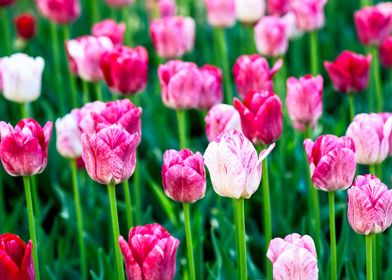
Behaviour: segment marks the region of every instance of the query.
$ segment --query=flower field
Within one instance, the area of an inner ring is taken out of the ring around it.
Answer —
[[[0,236],[0,280],[65,279],[193,280],[197,279],[220,280],[241,279],[310,280],[325,279],[376,280],[392,279],[392,232],[389,228],[392,223],[392,96],[392,3],[373,0],[350,1],[320,0],[0,0]]]

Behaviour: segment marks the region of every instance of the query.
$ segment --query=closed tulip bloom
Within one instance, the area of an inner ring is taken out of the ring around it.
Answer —
[[[225,104],[219,104],[212,107],[208,112],[205,118],[206,128],[206,132],[207,138],[209,142],[214,141],[218,135],[224,132],[234,129],[238,131],[242,131],[241,127],[241,123],[240,116],[237,110],[233,106]]]
[[[280,238],[275,238],[270,241],[267,253],[267,256],[273,265],[273,273],[274,279],[295,280],[317,280],[318,278],[317,255],[315,246],[312,238],[307,235],[302,236],[295,233],[287,236],[284,239]]]
[[[122,45],[124,39],[124,35],[126,27],[124,23],[121,23],[117,24],[114,20],[110,19],[106,19],[93,25],[92,32],[93,36],[97,37],[104,36],[108,37],[112,42],[114,46],[121,45]]]
[[[14,20],[14,24],[15,24],[18,37],[19,37],[24,40],[29,40],[33,38],[36,34],[36,21],[35,17],[31,14],[27,13],[17,16]]]
[[[64,157],[72,159],[75,159],[81,156],[82,154],[81,131],[78,125],[80,114],[79,109],[73,109],[72,112],[66,115],[62,118],[58,118],[55,123],[56,129],[56,147],[58,152]]]
[[[207,13],[207,20],[209,25],[217,27],[230,27],[234,25],[236,21],[236,13],[235,0],[205,0],[206,7]]]
[[[96,123],[93,117],[94,112],[95,113],[99,114],[101,112],[106,108],[106,104],[104,102],[100,101],[96,101],[94,102],[86,103],[80,110],[76,111],[79,116],[78,117],[78,126],[82,133],[86,133],[91,134],[95,132],[96,128]]]
[[[222,83],[223,77],[221,69],[212,65],[205,65],[199,69],[202,81],[202,86],[200,94],[196,108],[201,109],[208,109],[215,105],[223,102],[223,92]]]
[[[175,0],[158,0],[158,7],[160,18],[168,17],[172,17],[175,16],[176,12],[176,5]]]
[[[356,11],[354,15],[354,19],[357,35],[361,43],[365,45],[380,45],[383,40],[387,38],[390,33],[392,29],[392,15],[387,14],[381,11],[376,5],[372,7],[365,7],[360,10]]]
[[[125,46],[121,46],[110,52],[103,54],[100,60],[100,66],[105,80],[109,88],[112,92],[126,95],[129,94],[134,94],[141,91],[146,87],[148,75],[148,55],[147,50],[143,47],[137,47],[133,49]]]
[[[183,149],[179,151],[173,150],[167,150],[164,154],[161,175],[162,173],[162,182],[165,194],[173,200],[183,203],[193,203],[201,199],[205,196],[206,188],[206,177],[203,156],[198,152],[194,154],[189,149]]]
[[[4,122],[0,122],[0,157],[6,172],[12,176],[29,176],[41,173],[46,168],[48,157],[48,145],[52,130],[52,122],[47,122],[43,128],[33,119],[23,119],[13,128],[11,125]]]
[[[113,50],[113,44],[111,40],[107,37],[103,36],[99,37],[89,36],[83,36],[78,38],[67,41],[66,46],[68,57],[70,61],[71,70],[74,74],[87,81],[100,81],[103,77],[99,63],[102,55],[107,52]]]
[[[392,118],[392,113],[386,112],[382,113],[378,113],[382,118],[384,122],[385,125],[388,121],[389,123],[389,119]],[[391,156],[392,154],[392,129],[391,132],[389,136],[389,156]]]
[[[267,10],[269,14],[275,15],[282,16],[289,12],[290,4],[290,0],[267,0]]]
[[[14,0],[0,0],[0,7],[5,7],[11,5],[16,1]]]
[[[262,173],[262,160],[270,153],[274,146],[272,145],[258,156],[255,148],[252,144],[241,132],[234,130],[230,130],[219,135],[214,141],[210,142],[204,154],[204,160],[210,174],[212,184],[215,192],[221,196],[238,199],[243,198],[250,198],[257,190],[260,184]]]
[[[281,19],[285,24],[286,26],[286,34],[288,38],[288,39],[292,39],[301,37],[303,35],[303,31],[299,30],[297,27],[297,20],[295,15],[293,12],[289,12],[282,16]]]
[[[127,243],[121,235],[119,238],[119,244],[124,258],[127,277],[128,280],[173,280],[176,272],[176,255],[179,241],[168,233],[165,228],[158,224],[149,224],[144,226],[137,226],[130,229],[128,241]]]
[[[19,236],[12,234],[8,233],[0,234],[0,271],[1,279],[12,280],[36,280],[34,264],[32,254],[32,248],[33,246],[32,241],[29,241],[27,245]]]
[[[195,21],[189,17],[184,17],[177,16],[173,17],[168,17],[152,20],[150,27],[150,33],[153,44],[156,51],[160,57],[165,58],[175,58],[183,56],[187,52],[192,50],[194,46],[195,34]]]
[[[256,44],[257,49],[260,54],[272,57],[280,56],[286,53],[288,46],[288,37],[286,31],[286,23],[280,17],[276,16],[263,16],[254,28],[254,36]]]
[[[43,16],[56,23],[61,24],[67,24],[72,22],[76,20],[80,16],[81,12],[81,6],[79,0],[36,0],[38,10],[41,14]]]
[[[388,190],[387,186],[381,182],[379,178],[371,174],[357,176],[352,186],[348,191],[348,210],[347,214],[349,223],[353,230],[359,234],[365,234],[363,235],[382,233],[392,224],[392,190]]]
[[[311,178],[316,188],[327,192],[346,189],[350,187],[355,175],[356,165],[355,150],[354,141],[349,137],[339,137],[332,135],[322,135],[314,142],[310,139],[304,140],[304,145],[310,167]]]
[[[270,70],[268,62],[265,58],[257,54],[253,55],[243,55],[238,58],[237,59],[233,67],[233,72],[234,80],[238,92],[241,97],[245,98],[246,94],[251,90],[260,90],[273,91],[273,82],[272,80],[277,71],[281,68],[283,63],[280,58]]]
[[[254,23],[258,21],[265,13],[266,5],[265,0],[235,0],[236,14],[238,20],[245,23]]]
[[[34,58],[22,53],[18,53],[8,57],[1,58],[1,72],[4,97],[8,100],[20,103],[25,103],[35,101],[41,95],[41,83],[44,66],[44,60],[40,57]]]
[[[106,0],[106,2],[109,6],[116,7],[122,7],[133,4],[134,2],[134,0]]]
[[[346,131],[346,135],[352,138],[355,144],[357,162],[361,164],[365,164],[369,165],[381,163],[388,156],[389,150],[389,139],[392,128],[392,118],[388,119],[385,123],[382,116],[378,114],[357,114]]]
[[[306,126],[310,125],[313,129],[316,126],[317,122],[321,115],[323,110],[322,105],[323,83],[323,79],[321,75],[314,77],[310,75],[306,75],[298,79],[293,77],[287,78],[287,92],[286,103],[289,116],[292,121],[295,128],[301,131],[306,131]]]
[[[280,98],[272,92],[266,91],[250,91],[246,96],[243,103],[238,99],[234,98],[234,106],[240,114],[243,133],[255,144],[260,145],[258,144],[267,145],[275,142],[280,138],[282,131],[282,104]]]
[[[341,92],[346,93],[355,93],[360,92],[364,90],[368,87],[370,70],[370,64],[372,59],[371,55],[365,56],[348,51],[343,51],[336,59],[334,62],[324,62],[324,66],[330,77],[332,81],[334,89]]]
[[[388,15],[392,16],[392,3],[390,2],[381,2],[376,5],[376,6],[381,12],[387,15]],[[392,25],[392,22],[391,23]]]
[[[385,40],[384,40],[379,49],[380,59],[383,66],[388,68],[392,68],[392,36],[390,36]]]
[[[307,32],[317,30],[323,27],[325,22],[324,7],[328,0],[291,0],[290,5],[291,11],[296,15],[297,21],[297,25],[298,29]]]

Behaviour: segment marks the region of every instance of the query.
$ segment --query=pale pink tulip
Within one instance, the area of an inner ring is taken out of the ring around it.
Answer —
[[[78,124],[80,116],[79,109],[73,109],[72,112],[66,115],[62,118],[58,118],[55,124],[56,128],[56,147],[58,152],[64,157],[72,159],[76,159],[82,155],[81,131]]]
[[[237,110],[233,106],[225,104],[219,104],[212,107],[208,112],[205,118],[206,128],[206,132],[207,138],[209,142],[214,141],[217,136],[223,132],[229,131],[229,130],[233,129],[241,131],[241,123],[240,116]]]
[[[234,25],[236,20],[235,0],[205,0],[207,12],[207,18],[208,22],[211,26],[222,27],[230,27]]]
[[[202,81],[202,86],[197,105],[196,106],[197,109],[208,109],[217,104],[223,102],[223,92],[222,83],[223,77],[221,69],[212,65],[205,65],[199,69]]]
[[[290,4],[290,8],[292,12],[296,15],[297,21],[297,26],[299,30],[307,32],[317,30],[323,27],[325,23],[324,7],[328,0],[291,0]]]

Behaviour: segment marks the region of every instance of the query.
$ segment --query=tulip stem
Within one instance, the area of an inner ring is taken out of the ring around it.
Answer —
[[[126,212],[127,222],[128,228],[134,227],[133,226],[133,211],[132,207],[131,196],[129,188],[129,181],[127,180],[126,179],[123,183],[124,193],[126,205]]]
[[[95,23],[99,21],[100,16],[99,15],[99,4],[94,0],[87,0],[88,2],[88,10],[91,14],[91,19],[90,17],[91,22],[91,26]]]
[[[366,275],[367,275],[366,279],[368,280],[372,280],[373,278],[373,262],[372,257],[373,249],[372,251],[373,235],[371,234],[365,236],[366,240]]]
[[[337,278],[337,265],[336,261],[337,257],[336,247],[336,243],[335,222],[335,201],[334,195],[336,194],[332,191],[328,192],[329,204],[329,212],[330,232],[330,242],[331,250],[330,254],[331,266],[331,280],[336,280]]]
[[[232,199],[233,209],[233,216],[235,228],[236,231],[238,228],[238,216],[237,203],[237,199]],[[236,247],[236,251],[238,257],[240,253],[239,250],[239,245],[238,234],[236,234],[235,237]]]
[[[247,31],[248,41],[248,47],[249,45],[248,53],[251,54],[255,53],[256,51],[255,41],[254,36],[254,28],[253,24],[245,24],[245,27]]]
[[[67,73],[70,84],[70,91],[72,106],[74,108],[78,107],[78,103],[77,90],[76,81],[74,76],[72,75],[69,64],[69,60],[67,60],[68,66]],[[67,42],[70,38],[70,25],[68,24],[66,24],[64,28],[64,42]]]
[[[70,165],[71,163],[71,168],[73,188],[75,207],[77,223],[78,231],[78,236],[80,255],[81,262],[80,265],[81,265],[82,279],[86,280],[88,279],[87,262],[86,254],[85,245],[83,238],[83,220],[81,203],[80,198],[78,179],[77,173],[77,169],[76,160],[71,160]]]
[[[376,175],[376,166],[374,165],[369,165],[369,173],[373,175]]]
[[[122,15],[125,26],[125,33],[124,40],[124,44],[130,46],[132,45],[132,35],[129,22],[130,12],[130,8],[126,7],[123,7],[122,10]]]
[[[115,255],[117,270],[117,278],[115,279],[124,280],[124,271],[120,249],[118,242],[118,239],[120,235],[119,230],[119,224],[118,220],[117,207],[115,191],[115,185],[111,183],[107,185],[110,205],[111,216],[112,224],[113,236]]]
[[[191,280],[195,280],[196,278],[194,260],[193,252],[192,235],[190,217],[190,204],[186,203],[183,203],[183,209],[185,225],[186,236],[187,250],[188,257],[189,271],[189,279]]]
[[[8,9],[3,7],[4,8],[0,8],[1,18],[2,22],[1,24],[3,28],[3,33],[2,31],[3,37],[0,41],[4,42],[3,47],[4,45],[4,51],[3,55],[7,55],[11,53],[11,48],[12,48],[10,39],[12,38],[10,30],[11,25],[9,24],[8,20],[9,18],[8,13]]]
[[[376,108],[377,112],[382,112],[383,108],[383,99],[382,88],[381,79],[380,66],[379,59],[380,61],[378,50],[376,46],[372,46],[371,48],[372,56],[372,64],[371,62],[372,68],[373,82],[375,93],[376,91],[376,104],[377,104]]]
[[[20,104],[21,106],[21,115],[23,119],[28,118],[29,118],[29,107],[28,109],[29,103],[25,102]]]
[[[99,82],[97,82],[94,84],[95,88],[96,100],[103,101],[103,96],[101,83]]]
[[[247,280],[247,257],[246,250],[245,227],[245,221],[244,204],[244,200],[245,199],[242,198],[238,199],[234,199],[236,206],[234,210],[235,211],[237,212],[236,217],[237,217],[236,228],[237,237],[238,245],[238,257],[239,279],[243,280]]]
[[[265,242],[265,247],[267,253],[268,249],[269,243],[272,238],[272,228],[271,217],[270,194],[269,186],[268,163],[268,158],[267,158],[262,161],[262,166],[263,174],[262,178],[263,194],[263,210],[264,220]],[[267,258],[266,261],[266,265],[267,279],[272,279],[272,267],[270,262]],[[240,217],[239,218],[239,222],[241,222]]]
[[[33,243],[33,257],[35,265],[36,279],[39,280],[40,278],[39,269],[38,256],[38,252],[37,248],[38,246],[36,234],[36,227],[33,209],[32,197],[30,183],[30,178],[24,175],[23,179],[25,191],[26,200],[28,216],[29,231],[30,237]]]
[[[187,129],[186,124],[186,112],[183,110],[177,110],[177,117],[178,127],[179,139],[179,143],[180,149],[182,149],[188,147],[187,131],[185,130]]]
[[[83,98],[83,103],[85,104],[90,102],[89,91],[89,83],[86,81],[82,80],[82,88],[83,94],[82,92]]]
[[[309,33],[310,45],[310,52],[311,58],[310,56],[311,66],[311,71],[312,75],[316,76],[319,72],[319,69],[318,64],[319,66],[318,55],[318,48],[317,31],[312,31]]]
[[[370,0],[361,0],[361,7],[363,8],[364,7],[371,6],[372,5],[372,1]]]
[[[141,195],[142,197],[141,190],[141,172],[140,165],[141,161],[139,159],[139,155],[140,154],[136,153],[136,162],[140,164],[136,164],[136,165],[133,177],[134,182],[133,180],[134,185],[133,190],[134,188],[135,206],[135,220],[136,224],[140,225],[141,223],[141,211],[142,213],[141,206]]]
[[[350,93],[348,93],[349,110],[350,114],[350,122],[354,119],[355,115],[355,108],[354,95]]]

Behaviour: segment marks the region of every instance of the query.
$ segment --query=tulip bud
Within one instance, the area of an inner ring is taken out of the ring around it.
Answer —
[[[280,17],[276,16],[263,16],[254,28],[254,36],[256,44],[257,49],[260,54],[272,57],[280,56],[286,53],[288,46],[288,37],[286,31],[286,25],[284,21]]]
[[[391,226],[392,222],[392,190],[388,190],[387,186],[381,182],[379,178],[371,174],[357,176],[352,186],[348,191],[348,210],[347,215],[349,223],[353,230],[359,234],[364,234],[364,235],[381,233]]]
[[[277,141],[280,137],[282,132],[282,104],[280,98],[272,92],[264,91],[250,91],[246,96],[243,103],[238,99],[234,98],[234,106],[240,114],[242,129],[246,137],[252,141],[255,144],[267,145]]]
[[[123,7],[128,5],[132,5],[134,2],[134,0],[106,0],[106,2],[109,6],[116,7],[116,8]]]
[[[381,62],[383,66],[388,68],[392,68],[392,36],[390,36],[385,40],[384,40],[379,49],[379,51]]]
[[[33,119],[23,119],[13,128],[11,125],[4,122],[0,122],[0,155],[5,171],[12,176],[29,176],[41,173],[46,168],[48,157],[48,145],[52,130],[52,122],[47,122],[43,128]]]
[[[297,21],[297,25],[298,29],[307,32],[317,30],[323,27],[325,22],[324,7],[328,0],[292,0],[290,3],[290,7],[292,11],[296,15]]]
[[[295,233],[287,236],[284,239],[280,238],[275,238],[270,241],[267,253],[267,256],[273,265],[273,273],[274,279],[278,279],[293,280],[297,279],[310,280],[317,280],[318,278],[317,255],[315,246],[312,238],[307,235],[301,236]]]
[[[311,178],[316,188],[327,192],[339,190],[343,190],[349,188],[354,178],[356,169],[355,148],[353,140],[349,137],[339,137],[332,135],[322,135],[314,142],[310,139],[304,140],[304,145],[310,167]]]
[[[306,75],[298,79],[291,77],[287,80],[287,94],[286,101],[288,113],[292,121],[295,128],[301,131],[305,131],[307,126],[309,125],[314,128],[322,113],[323,78],[320,74],[315,77],[310,75]]]
[[[266,5],[265,0],[235,0],[236,14],[239,21],[250,24],[257,22],[264,14],[265,13]]]
[[[173,280],[176,272],[176,254],[179,243],[179,241],[168,233],[165,228],[158,224],[150,224],[143,226],[137,226],[130,229],[128,241],[127,243],[121,235],[119,238],[119,245],[121,249],[125,263],[127,278],[129,280]]]
[[[0,0],[0,8],[5,7],[12,5],[15,1],[16,0]]]
[[[168,17],[172,17],[175,16],[176,12],[176,5],[175,0],[158,0],[158,6],[159,14],[160,18]]]
[[[201,76],[202,86],[198,101],[196,108],[201,109],[208,109],[213,106],[222,102],[223,102],[222,76],[222,72],[219,68],[212,65],[205,65],[199,69],[199,71]]]
[[[81,12],[80,0],[36,0],[37,5],[38,9],[42,16],[47,18],[52,21],[59,24],[68,24],[76,20],[80,16]]]
[[[117,24],[114,20],[110,19],[106,19],[93,25],[92,32],[93,36],[98,37],[105,36],[109,38],[112,42],[114,46],[122,45],[124,39],[124,35],[126,27],[124,23]]]
[[[129,179],[135,170],[136,160],[137,133],[133,134],[129,133],[119,125],[114,124],[92,134],[82,134],[82,140],[83,150],[82,154],[86,167],[87,172],[92,179],[102,184],[119,184]]]
[[[392,128],[392,118],[389,118],[385,123],[382,116],[378,114],[357,114],[346,131],[346,135],[352,138],[355,144],[357,163],[370,165],[380,163],[388,156],[389,150],[389,139]]]
[[[80,114],[79,109],[73,109],[72,112],[66,115],[62,118],[58,118],[55,124],[56,128],[56,147],[59,153],[64,157],[72,159],[76,159],[82,155],[81,131],[78,125]]]
[[[68,57],[70,61],[71,70],[74,74],[87,81],[98,81],[103,78],[99,63],[101,57],[104,53],[113,50],[113,45],[110,39],[106,37],[83,36],[78,38],[67,41],[66,46]]]
[[[207,20],[209,25],[217,27],[230,27],[234,25],[236,20],[235,0],[205,0],[206,7],[207,11]]]
[[[225,104],[219,104],[212,107],[208,112],[207,116],[205,117],[206,127],[206,133],[208,141],[210,142],[214,141],[217,136],[223,132],[229,131],[229,130],[233,129],[237,130],[241,132],[241,123],[240,116],[237,110],[233,106]]]
[[[297,19],[294,13],[293,12],[289,12],[282,16],[281,19],[285,24],[286,26],[286,34],[288,38],[288,39],[292,39],[300,37],[303,35],[303,31],[299,30],[297,27]]]
[[[183,56],[187,52],[191,51],[194,47],[195,33],[195,21],[189,17],[184,17],[176,16],[174,17],[169,17],[158,19],[152,20],[150,27],[150,33],[153,44],[156,51],[160,57],[165,58],[175,58]]]
[[[262,151],[258,157],[256,150],[252,144],[242,133],[235,130],[231,130],[221,134],[213,141],[209,143],[204,155],[204,160],[210,174],[212,184],[215,192],[221,196],[239,199],[240,198],[250,198],[252,194],[256,192],[260,184],[262,173],[262,161],[271,151],[274,147],[274,143],[266,150]]]
[[[290,0],[267,0],[267,9],[268,13],[273,15],[282,16],[289,12],[290,4]]]
[[[82,133],[86,133],[91,134],[95,132],[96,128],[96,123],[93,118],[93,114],[95,113],[99,114],[101,112],[105,109],[106,105],[104,102],[98,101],[94,101],[96,102],[86,103],[78,112],[79,115],[78,120],[78,126]]]
[[[4,97],[8,100],[20,103],[25,103],[35,101],[41,95],[41,82],[44,65],[44,60],[40,57],[34,58],[22,53],[18,53],[1,59],[1,71],[3,91]]]
[[[18,16],[14,19],[14,24],[15,22],[16,29],[18,36],[19,37],[24,40],[29,40],[33,38],[36,34],[36,21],[35,17],[31,14],[26,13]]]
[[[365,56],[361,55],[348,51],[343,51],[336,59],[334,62],[324,62],[324,66],[329,75],[332,82],[335,90],[345,93],[356,93],[362,91],[368,87],[369,79],[370,67],[371,59],[372,59],[371,55]]]
[[[233,75],[237,90],[240,96],[244,98],[249,91],[254,90],[260,90],[273,91],[273,83],[272,79],[276,72],[281,68],[283,63],[280,58],[270,70],[267,60],[259,55],[255,54],[253,55],[243,55],[238,58],[237,59],[233,67]]]
[[[32,249],[33,245],[31,239],[26,246],[26,243],[18,236],[10,233],[0,234],[0,271],[1,279],[8,280],[36,280],[34,264],[32,254]]]

